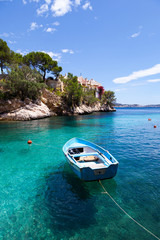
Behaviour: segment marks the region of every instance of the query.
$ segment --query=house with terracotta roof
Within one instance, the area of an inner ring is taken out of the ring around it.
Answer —
[[[79,83],[83,88],[87,90],[88,89],[93,89],[95,92],[95,97],[100,99],[101,97],[101,89],[100,89],[101,87],[103,91],[104,90],[101,84],[93,79],[83,78],[83,76],[79,76],[77,79]],[[47,85],[55,90],[58,89],[63,92],[64,90],[63,82],[59,79],[61,78],[55,79],[51,77],[49,77],[46,81],[46,83]],[[67,79],[67,74],[65,74],[64,79]]]
[[[95,90],[95,97],[99,98],[99,87],[102,87],[102,85],[98,82],[93,79],[88,80],[87,78],[83,78],[81,75],[79,78],[78,76],[78,81],[83,87],[87,87],[86,88]]]

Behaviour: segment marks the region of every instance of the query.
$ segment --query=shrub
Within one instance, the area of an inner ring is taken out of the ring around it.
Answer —
[[[114,103],[115,105],[116,100],[115,93],[114,92],[109,90],[110,91],[105,91],[103,95],[102,96],[102,101],[101,99],[102,104],[106,104],[110,106],[111,107],[113,107]]]
[[[92,89],[85,89],[83,92],[83,103],[89,106],[93,106],[98,100],[95,96],[95,91]]]
[[[4,85],[5,98],[12,98],[17,97],[23,100],[26,98],[31,98],[29,99],[35,100],[40,97],[41,93],[41,91],[44,87],[45,86],[42,82],[41,84],[42,79],[41,75],[35,70],[33,70],[26,66],[22,66],[20,69],[18,66],[12,66],[8,73],[8,75]]]
[[[0,90],[0,100],[3,99],[4,99],[4,94],[2,90]]]
[[[65,101],[69,108],[70,107],[79,106],[81,102],[82,98],[82,94],[83,92],[82,87],[78,82],[77,77],[72,75],[71,73],[68,73],[67,79],[63,79],[65,87],[65,90],[63,94],[63,97]]]

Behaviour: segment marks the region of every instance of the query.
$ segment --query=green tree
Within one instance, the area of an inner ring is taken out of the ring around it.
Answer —
[[[24,98],[29,98],[33,100],[35,100],[39,98],[41,94],[41,89],[42,89],[46,86],[42,83],[40,83],[42,78],[40,74],[35,69],[33,70],[27,66],[22,66],[20,69],[19,67],[14,65],[8,70],[8,75],[6,80],[3,86],[4,94],[5,98],[12,98],[16,97],[21,99],[22,100],[26,99]]]
[[[114,92],[109,90],[110,91],[105,91],[103,95],[102,96],[102,101],[101,99],[102,103],[102,104],[106,104],[110,106],[110,107],[114,107],[112,106],[114,105],[116,101],[115,94]]]
[[[61,70],[62,72],[62,67],[59,66],[55,66],[52,70],[53,75],[57,78],[56,79],[59,77]]]
[[[47,53],[39,52],[31,52],[29,53],[23,57],[24,61],[24,63],[28,66],[33,67],[31,68],[36,68],[41,74],[42,72],[43,78],[44,83],[45,81],[46,73],[51,71],[54,72],[54,68],[58,67],[57,65],[57,61],[54,61]],[[61,71],[62,69],[63,68],[59,69]]]
[[[10,63],[13,64],[18,64],[19,66],[23,64],[23,57],[20,53],[16,53],[13,51],[11,51],[11,58]]]
[[[64,80],[65,88],[64,94],[65,102],[67,103],[68,107],[72,107],[79,106],[81,102],[82,98],[82,92],[83,94],[82,86],[78,83],[77,76],[73,76],[73,74],[69,73],[68,73],[67,79]]]
[[[91,89],[89,89],[85,88],[84,90],[83,88],[83,100],[82,100],[84,104],[88,105],[89,106],[93,106],[98,100],[95,96],[95,90]]]
[[[3,74],[3,70],[6,68],[7,64],[9,64],[11,60],[11,51],[6,42],[1,39],[0,40],[0,69],[2,74]]]

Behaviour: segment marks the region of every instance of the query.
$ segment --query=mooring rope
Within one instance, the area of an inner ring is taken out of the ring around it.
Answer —
[[[122,211],[133,221],[142,228],[154,237],[159,240],[160,240],[160,238],[158,237],[142,225],[138,222],[125,211],[113,198],[107,191],[99,179],[99,182],[103,189],[105,194],[107,194],[111,199],[121,210]]]

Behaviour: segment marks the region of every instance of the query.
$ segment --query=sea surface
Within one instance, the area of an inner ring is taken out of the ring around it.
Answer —
[[[102,183],[108,192],[123,209],[140,223],[160,238],[160,108],[139,108],[137,109],[117,109],[117,111],[112,113],[97,113],[90,115],[71,117],[56,117],[39,120],[23,122],[0,122],[0,239],[9,240],[113,240],[151,240],[155,238],[141,228],[125,215],[106,194],[98,182],[83,182],[74,174],[67,163],[62,151],[63,144],[71,138],[76,137],[87,139],[109,150],[112,155],[119,161],[119,167],[115,179],[103,180]],[[29,146],[27,142],[30,138],[33,143]],[[147,121],[149,117],[152,121]],[[153,128],[155,124],[158,128]]]

